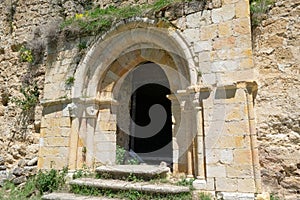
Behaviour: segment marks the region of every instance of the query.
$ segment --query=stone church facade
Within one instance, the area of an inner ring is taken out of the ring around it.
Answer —
[[[133,151],[139,158],[149,164],[156,164],[162,161],[167,162],[174,174],[182,173],[195,178],[194,185],[196,189],[208,191],[219,191],[230,194],[240,194],[252,196],[261,192],[261,183],[254,113],[254,100],[257,92],[256,75],[252,58],[251,31],[248,0],[226,0],[222,2],[214,1],[211,9],[194,12],[173,20],[171,26],[168,22],[143,18],[132,18],[116,24],[106,33],[96,38],[87,38],[89,46],[86,54],[76,67],[75,44],[66,44],[62,51],[52,53],[58,58],[50,63],[46,71],[43,106],[43,110],[38,167],[44,169],[68,167],[70,169],[79,169],[85,166],[92,169],[101,165],[115,165],[117,146]],[[72,85],[66,86],[66,82],[72,76]],[[51,51],[48,56],[51,59]]]

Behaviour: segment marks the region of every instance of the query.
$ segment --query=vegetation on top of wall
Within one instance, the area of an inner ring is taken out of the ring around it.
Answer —
[[[274,5],[275,1],[276,0],[250,0],[250,5],[251,19],[251,23],[253,27],[254,27],[258,26],[261,22],[262,20],[266,18],[266,15],[272,6]]]
[[[61,25],[61,30],[68,31],[72,33],[88,33],[93,35],[107,30],[111,27],[114,22],[129,18],[147,16],[156,12],[157,12],[165,7],[178,2],[188,2],[191,0],[158,0],[151,4],[133,5],[129,6],[121,7],[110,6],[106,8],[102,9],[97,7],[86,11],[82,13],[77,14],[71,18],[66,19]]]

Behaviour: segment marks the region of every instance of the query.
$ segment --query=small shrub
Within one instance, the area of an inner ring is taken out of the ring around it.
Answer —
[[[270,195],[270,200],[279,200],[281,199],[277,196],[273,194]]]
[[[72,75],[71,77],[68,77],[65,82],[65,84],[68,88],[74,85],[75,79]]]
[[[16,103],[23,111],[28,111],[35,107],[38,102],[38,100],[40,93],[36,84],[32,85],[34,86],[30,86],[22,87],[20,90],[21,94],[22,92],[23,98],[13,98],[12,101]]]
[[[121,147],[118,145],[117,144],[116,151],[116,164],[121,165],[119,164],[124,164],[125,160],[125,158],[126,150],[122,147]]]
[[[201,192],[200,194],[199,192],[199,200],[212,200],[212,196],[209,194]]]
[[[32,51],[24,46],[22,46],[19,51],[20,51],[20,61],[23,62],[33,63],[34,61],[34,57]]]
[[[251,0],[250,3],[251,21],[252,26],[258,26],[264,18],[265,14],[267,14],[267,13],[272,5],[274,4],[274,0]]]
[[[87,42],[86,41],[82,41],[78,44],[78,48],[80,51],[87,48]]]
[[[51,170],[45,172],[39,171],[36,177],[36,187],[40,192],[42,194],[45,192],[51,192],[55,190],[57,190],[65,184],[65,177],[67,173],[67,168],[64,168],[60,173],[59,171],[52,169]]]

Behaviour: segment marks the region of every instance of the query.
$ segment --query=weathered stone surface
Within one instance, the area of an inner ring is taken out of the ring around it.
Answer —
[[[299,142],[300,135],[299,124],[300,112],[299,93],[300,89],[299,72],[299,68],[300,62],[299,55],[300,27],[295,23],[299,24],[299,2],[288,0],[277,0],[275,5],[270,9],[270,13],[254,31],[254,56],[255,64],[259,73],[259,86],[256,107],[257,125],[259,144],[260,158],[260,162],[262,169],[262,181],[264,190],[275,194],[282,199],[300,199],[299,190],[294,187],[299,184],[297,180],[299,176],[295,171],[290,170],[297,168],[300,162],[300,153]]]
[[[114,177],[127,177],[132,174],[138,177],[142,178],[151,179],[159,177],[166,177],[166,174],[171,171],[170,170],[169,168],[165,166],[143,165],[118,165],[114,166],[101,166],[97,168],[96,167],[96,172],[101,175],[102,174],[106,174],[108,173]]]
[[[188,187],[178,186],[166,184],[151,184],[146,182],[134,183],[118,180],[108,180],[98,179],[84,178],[80,178],[82,179],[77,179],[70,181],[70,184],[73,185],[86,186],[95,187],[101,189],[123,190],[134,190],[144,192],[154,193],[167,194],[176,194],[189,192],[189,188]]]
[[[35,157],[27,162],[27,166],[32,166],[37,164],[38,158],[39,157]]]
[[[77,195],[69,193],[53,193],[42,196],[42,199],[45,200],[119,200],[115,198],[98,197],[87,196]]]

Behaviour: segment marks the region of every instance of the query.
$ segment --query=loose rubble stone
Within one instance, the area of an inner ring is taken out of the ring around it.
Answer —
[[[27,162],[27,166],[32,166],[37,164],[38,158],[39,157],[34,157],[34,158]]]

